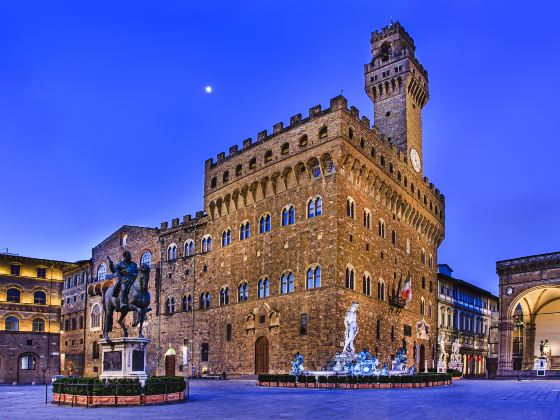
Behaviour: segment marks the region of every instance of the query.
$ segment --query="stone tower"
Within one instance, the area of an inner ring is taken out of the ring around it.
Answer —
[[[422,174],[422,135],[421,112],[429,97],[427,72],[415,57],[415,50],[414,41],[401,25],[397,21],[379,31],[373,32],[371,37],[372,53],[372,59],[370,63],[365,65],[365,91],[374,103],[374,123],[389,139],[390,143],[394,145],[407,156],[408,163],[412,166],[417,173]]]

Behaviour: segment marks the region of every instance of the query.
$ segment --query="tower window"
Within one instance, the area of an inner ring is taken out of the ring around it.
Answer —
[[[240,164],[239,163],[236,167],[236,176],[240,176],[242,173],[242,165]]]
[[[224,183],[229,181],[229,171],[225,171],[223,174],[223,181]]]
[[[289,143],[284,143],[281,148],[281,154],[284,155],[288,154],[289,152]]]
[[[256,158],[252,158],[249,162],[249,168],[250,170],[254,170],[256,167]]]
[[[352,128],[349,128],[348,131],[348,135],[349,139],[352,139],[353,138],[354,132]]]
[[[307,146],[308,142],[308,137],[307,135],[303,135],[300,139],[299,141],[299,145],[300,147],[304,147]]]
[[[323,139],[327,138],[328,132],[328,130],[326,126],[324,126],[320,129],[319,134],[319,139]]]
[[[391,114],[391,112],[389,111],[386,112],[386,117],[389,117]]]
[[[272,161],[272,159],[273,155],[271,150],[267,150],[269,151],[266,151],[264,158],[265,163],[268,163]]]
[[[215,188],[217,184],[217,178],[215,177],[214,176],[211,180],[210,186],[211,188]]]

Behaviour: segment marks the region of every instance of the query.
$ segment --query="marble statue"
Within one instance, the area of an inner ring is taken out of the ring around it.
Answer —
[[[355,353],[354,345],[353,342],[358,332],[357,315],[357,311],[359,307],[359,303],[353,302],[350,307],[346,314],[344,321],[345,327],[345,340],[344,344],[343,353]]]
[[[442,335],[440,335],[440,339],[439,343],[440,349],[440,358],[439,362],[443,364],[445,363],[445,360],[447,355],[445,349],[445,337]]]
[[[540,356],[541,358],[546,357],[548,344],[548,339],[543,340],[540,341]]]
[[[372,356],[365,347],[358,355],[356,363],[353,368],[353,374],[358,375],[366,376],[373,375],[379,376],[380,372],[378,369],[379,362],[377,358]]]
[[[298,352],[297,352],[292,356],[291,365],[291,374],[297,377],[303,373],[304,369],[303,365],[304,359],[303,355],[302,355]]]
[[[389,372],[387,364],[385,363],[382,368],[380,374],[380,376],[389,376]]]
[[[402,348],[400,348],[397,352],[397,353],[394,360],[393,361],[393,371],[402,372],[406,371],[406,366],[408,359],[406,355],[406,349]]]
[[[451,362],[456,364],[460,363],[460,357],[459,353],[460,347],[459,340],[456,338],[452,344],[452,351],[451,358]]]

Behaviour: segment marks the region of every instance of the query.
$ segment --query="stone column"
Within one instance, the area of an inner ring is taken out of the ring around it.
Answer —
[[[534,365],[534,347],[535,341],[536,325],[533,323],[526,323],[524,327],[524,335],[523,354],[522,365],[524,369],[532,369]]]
[[[512,370],[512,350],[513,344],[512,340],[513,324],[512,320],[508,319],[509,320],[501,320],[499,324],[499,349],[498,372],[499,375],[506,374]]]

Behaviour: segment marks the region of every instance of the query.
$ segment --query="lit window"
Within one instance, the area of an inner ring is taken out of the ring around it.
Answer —
[[[31,355],[23,355],[21,359],[21,369],[24,370],[34,370],[35,368],[36,360],[35,362],[35,357]]]
[[[21,265],[17,264],[11,264],[10,267],[10,274],[16,276],[20,276],[21,274]]]
[[[282,226],[284,226],[291,225],[295,223],[295,208],[292,206],[291,206],[284,208],[284,209],[282,213]]]
[[[40,278],[46,278],[47,274],[47,270],[46,267],[37,267],[37,277]]]
[[[192,240],[188,240],[185,242],[184,249],[184,255],[187,257],[193,256],[194,254],[194,241]]]
[[[211,236],[207,235],[203,237],[202,242],[202,251],[203,253],[210,252],[212,248],[212,240]]]
[[[229,288],[227,287],[220,289],[220,306],[226,305],[229,304]]]
[[[320,197],[316,197],[318,198],[313,198],[308,201],[308,218],[312,218],[320,216],[322,213],[322,198]]]

